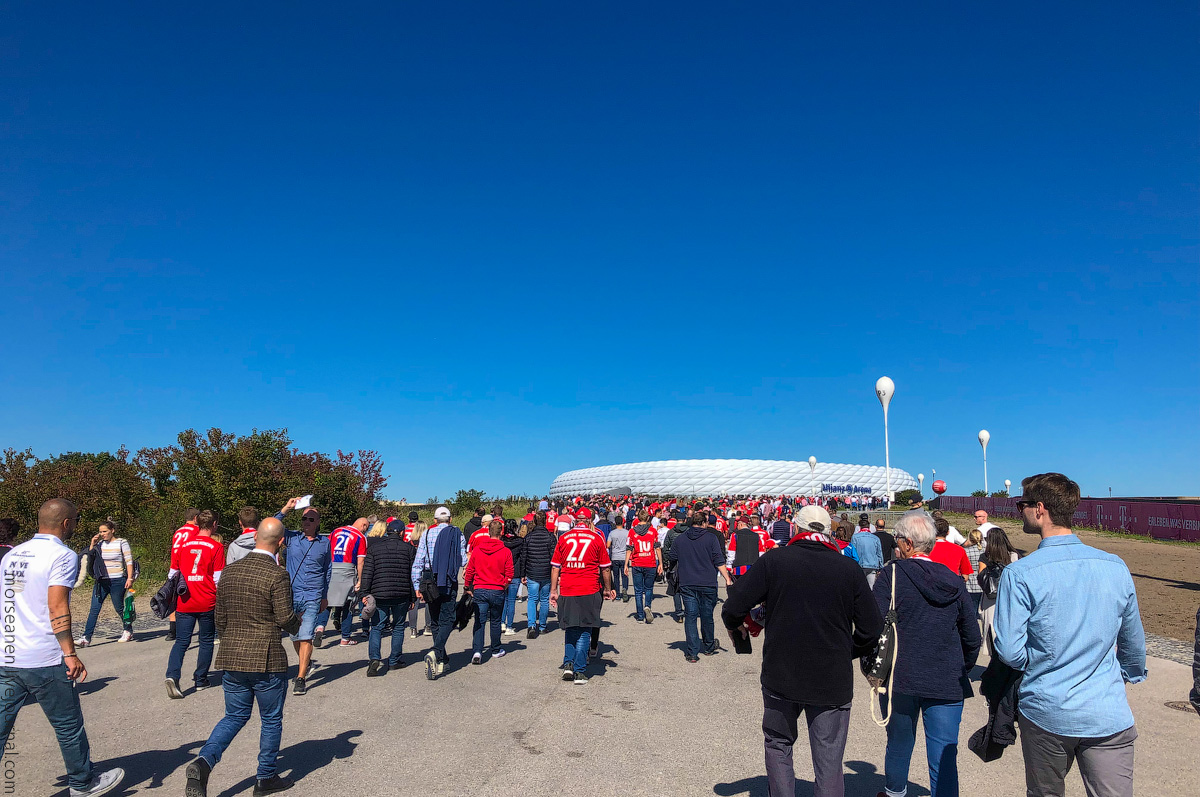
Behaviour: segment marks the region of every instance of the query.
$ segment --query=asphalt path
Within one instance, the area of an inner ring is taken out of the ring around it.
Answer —
[[[418,658],[429,648],[429,637],[405,638],[406,658],[415,664],[380,678],[366,678],[367,643],[341,649],[327,638],[305,696],[287,696],[280,772],[299,781],[291,793],[323,797],[390,794],[489,795],[766,795],[761,732],[760,655],[738,656],[730,650],[688,665],[682,654],[683,627],[659,612],[673,608],[670,600],[659,597],[653,625],[635,623],[632,603],[605,604],[600,656],[591,666],[592,681],[583,687],[558,680],[563,634],[555,629],[531,642],[522,633],[505,641],[507,657],[470,666],[470,629],[450,637],[451,668],[443,678],[429,683]],[[122,766],[128,774],[117,796],[153,791],[183,794],[185,768],[224,711],[220,687],[194,694],[189,687],[196,643],[184,661],[185,700],[168,700],[163,681],[169,645],[160,626],[153,620],[133,644],[102,640],[82,653],[90,678],[79,686],[94,761],[101,767]],[[1200,717],[1164,705],[1185,699],[1192,680],[1189,667],[1151,658],[1149,681],[1128,689],[1138,728],[1135,786],[1141,794],[1194,795],[1200,778]],[[62,759],[48,723],[36,705],[27,705],[18,717],[2,772],[5,795],[67,795]],[[963,795],[1022,795],[1025,782],[1019,749],[1009,749],[1000,761],[985,764],[966,749],[966,739],[986,720],[986,703],[979,697],[967,701],[960,737],[960,777]],[[845,763],[847,795],[872,797],[882,790],[885,732],[871,722],[865,682],[858,675]],[[251,793],[256,764],[259,723],[255,714],[211,775],[209,795],[224,797]],[[910,795],[928,795],[923,739],[918,739],[910,776]],[[797,795],[812,795],[810,758],[803,737],[796,749]],[[1069,779],[1068,795],[1084,794],[1077,771]],[[523,629],[525,604],[518,603],[518,627]]]

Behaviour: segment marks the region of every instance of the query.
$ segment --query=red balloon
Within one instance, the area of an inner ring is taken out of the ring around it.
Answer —
[[[932,487],[933,491],[939,495],[944,494],[947,488],[944,480],[939,480],[933,481]]]

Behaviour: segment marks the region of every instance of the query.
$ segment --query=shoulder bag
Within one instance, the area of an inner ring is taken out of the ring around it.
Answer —
[[[441,595],[432,568],[432,556],[429,551],[429,546],[428,542],[429,538],[428,532],[422,537],[425,544],[426,561],[421,572],[418,584],[424,600],[427,605],[439,599]]]
[[[892,713],[891,704],[893,693],[892,689],[895,665],[898,654],[898,637],[895,590],[898,573],[898,565],[894,562],[891,567],[891,595],[889,608],[884,618],[884,626],[872,654],[860,660],[860,666],[863,673],[873,685],[878,682],[879,686],[872,686],[871,712],[874,722],[880,727],[888,727]],[[878,701],[875,696],[886,699],[886,716],[876,716]]]

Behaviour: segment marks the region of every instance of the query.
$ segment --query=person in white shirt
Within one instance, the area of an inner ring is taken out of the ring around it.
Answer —
[[[988,513],[983,510],[978,510],[974,512],[974,520],[977,526],[977,530],[979,530],[986,541],[989,529],[1000,528],[996,524],[989,522]]]
[[[15,639],[15,645],[6,645],[0,657],[0,738],[8,740],[20,708],[33,694],[56,733],[67,771],[70,797],[97,797],[114,789],[125,776],[119,767],[97,774],[93,769],[76,682],[86,679],[87,671],[76,653],[71,624],[70,595],[79,568],[76,554],[65,544],[77,527],[80,512],[71,501],[55,498],[42,505],[38,513],[38,532],[32,539],[13,548],[0,560],[5,596],[0,606],[5,635]],[[51,784],[43,784],[47,793],[53,790]]]
[[[961,546],[966,543],[966,538],[952,525],[950,525],[948,534],[946,536],[946,541]],[[936,510],[931,514],[935,519],[942,518],[942,514],[940,510]]]

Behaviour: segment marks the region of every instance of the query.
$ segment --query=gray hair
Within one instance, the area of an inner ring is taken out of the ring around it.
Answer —
[[[894,535],[898,538],[908,539],[919,553],[930,553],[937,539],[936,530],[933,518],[927,513],[921,510],[912,510],[904,513],[895,526]]]

